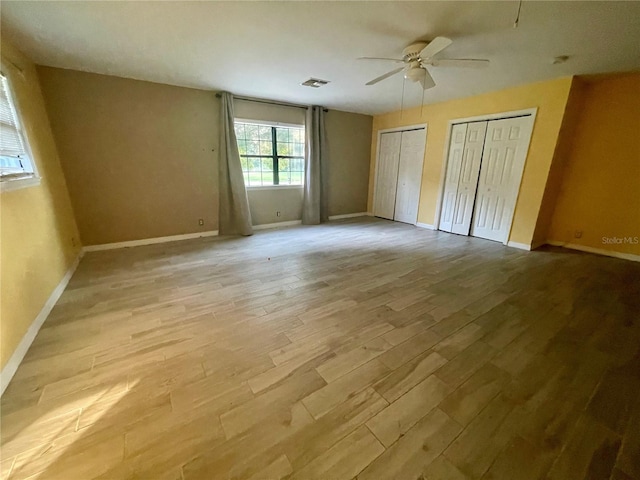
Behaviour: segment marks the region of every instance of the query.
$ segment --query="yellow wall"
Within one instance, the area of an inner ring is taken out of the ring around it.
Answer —
[[[589,79],[584,87],[582,106],[572,138],[571,147],[548,236],[548,240],[615,252],[640,255],[640,244],[628,243],[605,243],[602,237],[613,238],[640,237],[640,113],[640,73]],[[576,238],[575,231],[582,231],[582,238]]]
[[[41,179],[41,185],[0,193],[0,364],[3,368],[50,295],[80,253],[79,237],[54,141],[45,109],[34,65],[3,38],[1,51],[7,74],[11,79],[15,98]],[[10,64],[18,65],[22,74]]]
[[[515,209],[510,241],[530,245],[532,241],[564,113],[573,80],[568,77],[508,89],[500,91],[424,106],[421,116],[419,107],[402,112],[396,112],[375,116],[373,126],[368,209],[372,210],[378,130],[416,124],[428,123],[427,136],[418,218],[419,223],[434,224],[444,161],[443,157],[449,120],[525,109],[537,107],[538,111],[522,181],[520,193]]]
[[[584,82],[577,77],[573,77],[572,83],[563,118],[551,166],[549,170],[548,178],[534,233],[532,244],[534,248],[546,243],[549,228],[561,186],[565,167],[571,151],[583,100]]]

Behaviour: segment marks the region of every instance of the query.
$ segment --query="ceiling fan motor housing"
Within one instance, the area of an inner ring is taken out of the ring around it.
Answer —
[[[410,45],[405,48],[402,53],[403,55],[403,60],[408,63],[419,59],[421,51],[429,44],[426,42],[417,42]]]

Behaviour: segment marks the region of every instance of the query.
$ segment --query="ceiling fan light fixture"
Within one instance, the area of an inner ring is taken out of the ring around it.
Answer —
[[[425,71],[422,67],[416,66],[417,67],[413,67],[406,71],[404,75],[405,79],[411,80],[413,83],[420,81],[420,79],[424,77],[425,73]]]

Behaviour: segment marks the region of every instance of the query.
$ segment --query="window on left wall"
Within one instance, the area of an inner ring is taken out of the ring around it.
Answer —
[[[4,67],[0,77],[0,181],[4,190],[8,187],[30,186],[34,184],[33,180],[38,180],[30,152],[30,148],[21,126],[22,125],[18,109],[17,109],[9,79],[5,74]]]

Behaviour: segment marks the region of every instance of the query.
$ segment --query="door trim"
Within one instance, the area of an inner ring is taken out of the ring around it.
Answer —
[[[532,126],[532,130],[526,150],[525,163],[523,170],[523,174],[525,168],[536,118],[538,109],[536,106],[532,108],[519,110],[499,113],[489,114],[449,120],[448,122],[445,140],[445,147],[443,150],[443,155],[442,168],[439,183],[438,196],[436,206],[436,212],[434,220],[434,229],[439,230],[441,211],[443,205],[444,185],[446,177],[446,171],[449,154],[452,129],[453,125],[463,123],[508,119],[518,117],[531,116],[533,122]],[[509,226],[506,238],[502,243],[507,246],[510,237],[515,209],[519,195],[522,178],[521,174],[514,206],[509,222]]]
[[[419,124],[378,130],[377,134],[376,153],[375,169],[373,173],[374,177],[374,189],[372,203],[372,211],[376,203],[377,187],[377,183],[380,151],[381,135],[385,133],[389,133],[400,132],[410,130],[416,130],[424,128],[425,130],[425,137],[427,133],[427,123]],[[425,153],[426,151],[426,139],[425,141]],[[424,157],[423,159],[423,170],[424,168]],[[421,186],[422,184],[422,178],[421,180]]]

